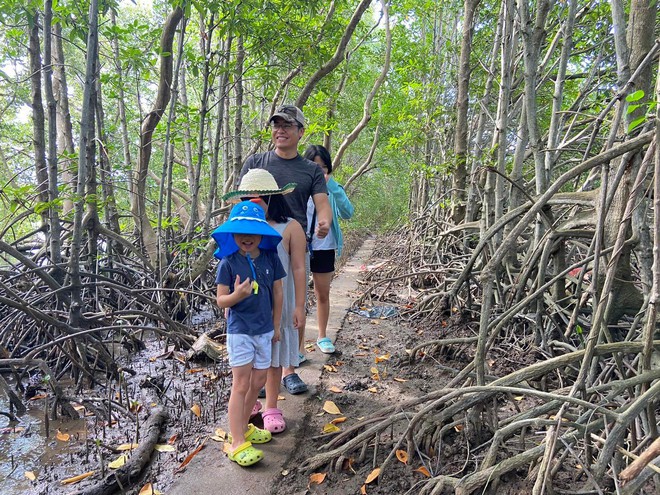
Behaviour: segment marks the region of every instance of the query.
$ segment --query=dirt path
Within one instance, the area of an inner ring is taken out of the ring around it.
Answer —
[[[265,459],[252,468],[244,469],[230,462],[222,451],[222,444],[208,440],[206,447],[190,462],[185,470],[165,492],[169,495],[212,495],[239,494],[264,495],[272,493],[273,487],[287,481],[291,460],[310,447],[307,436],[310,420],[310,411],[319,409],[318,397],[324,364],[336,363],[341,355],[331,356],[321,354],[314,346],[308,345],[307,361],[298,370],[301,377],[310,387],[310,391],[299,396],[292,396],[283,391],[280,395],[285,398],[278,403],[287,421],[287,431],[274,437],[271,442],[263,446]],[[353,257],[344,266],[332,284],[331,295],[332,305],[328,328],[328,335],[334,342],[356,294],[360,269],[364,266],[373,250],[373,240],[367,240]],[[317,331],[315,313],[311,313],[307,320],[307,340],[313,344]],[[300,478],[295,481],[303,486],[297,487],[289,486],[288,491],[282,493],[294,494],[305,490],[306,482]],[[226,416],[217,426],[226,430]]]

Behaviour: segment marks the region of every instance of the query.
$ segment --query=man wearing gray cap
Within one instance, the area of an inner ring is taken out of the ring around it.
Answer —
[[[280,188],[292,182],[296,184],[296,188],[284,197],[291,209],[294,217],[301,225],[305,233],[310,232],[307,223],[307,204],[310,197],[312,198],[316,209],[317,225],[316,234],[318,238],[324,238],[328,234],[332,220],[332,212],[329,203],[325,178],[323,172],[315,163],[304,158],[298,153],[298,144],[305,131],[306,122],[302,111],[294,105],[281,105],[268,121],[274,150],[252,155],[246,160],[242,168],[239,180],[249,169],[263,168],[272,174]],[[303,393],[308,389],[293,368],[283,369],[283,382],[287,390],[293,394]],[[301,350],[304,343],[304,323],[298,327]],[[305,301],[296,301],[296,305],[303,304],[304,308]],[[305,266],[309,267],[308,258]],[[304,353],[300,356],[304,360]],[[305,280],[305,290],[307,285]]]

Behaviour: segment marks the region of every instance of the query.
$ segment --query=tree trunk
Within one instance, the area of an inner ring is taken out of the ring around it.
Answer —
[[[464,0],[464,13],[462,29],[462,37],[458,76],[456,108],[457,112],[456,125],[454,137],[454,164],[452,191],[452,221],[457,224],[462,222],[465,218],[465,209],[467,173],[468,125],[469,92],[470,72],[470,58],[472,47],[472,39],[477,6],[481,0]]]
[[[146,208],[146,196],[147,192],[146,183],[152,148],[152,139],[153,133],[165,110],[170,100],[173,66],[172,48],[174,35],[179,22],[183,16],[183,10],[177,6],[170,14],[164,24],[159,48],[160,54],[160,77],[157,95],[151,110],[147,115],[142,123],[140,135],[140,148],[138,165],[134,173],[134,185],[131,192],[131,211],[133,216],[144,247],[151,261],[162,269],[166,266],[166,259],[163,254],[158,252],[158,237],[150,223],[149,213]]]

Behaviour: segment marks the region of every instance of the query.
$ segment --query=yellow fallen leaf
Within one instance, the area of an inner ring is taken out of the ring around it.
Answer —
[[[225,439],[220,437],[216,435],[213,435],[209,437],[216,442],[224,442],[225,440]]]
[[[229,442],[225,442],[223,445],[223,453],[228,454],[231,452],[231,445]]]
[[[328,389],[328,390],[334,393],[342,393],[343,391],[343,390],[335,386],[333,386]]]
[[[310,481],[310,485],[313,484],[322,484],[325,479],[327,475],[326,473],[315,473],[311,474],[309,479]]]
[[[406,382],[409,380],[405,379],[396,377],[394,378],[393,379],[393,380],[399,382],[404,383],[402,382]]]
[[[286,400],[286,397],[284,396],[278,395],[277,400],[280,401]]]
[[[108,464],[109,469],[118,469],[123,466],[126,463],[127,459],[127,455],[123,454],[113,461]]]
[[[365,481],[365,484],[369,484],[371,483],[378,477],[380,472],[380,468],[375,468],[367,477]]]
[[[323,428],[323,434],[334,433],[341,430],[340,429],[340,428],[331,423],[326,423]]]
[[[62,432],[59,430],[57,430],[56,436],[57,440],[61,441],[66,442],[70,440],[70,435],[67,433]]]
[[[380,321],[376,320],[372,320],[369,322],[373,325],[380,325],[381,323]]]
[[[364,350],[368,350],[370,349],[369,346],[363,345],[364,344],[360,344],[359,343],[358,348]]]
[[[405,464],[407,464],[408,459],[408,455],[406,451],[404,450],[400,450],[400,449],[395,452],[397,459],[401,462]]]
[[[336,373],[337,371],[336,367],[332,366],[333,365],[324,364],[323,366],[325,370],[329,372],[333,372]]]
[[[176,449],[173,445],[165,444],[156,444],[153,449],[159,452],[172,452],[176,451]]]
[[[378,391],[376,387],[371,387],[367,389],[369,390],[368,391],[372,393],[378,393]]]
[[[142,487],[138,495],[162,495],[162,493],[158,490],[154,489],[151,483],[148,483]]]
[[[354,357],[365,357],[368,355],[365,353],[358,353],[354,354]]]
[[[125,443],[116,447],[116,450],[123,451],[132,450],[138,447],[138,444],[136,443]]]
[[[380,362],[389,360],[390,358],[390,353],[386,353],[386,354],[379,356],[376,357],[375,360],[376,363],[380,363]]]
[[[199,405],[198,404],[194,404],[191,408],[191,411],[198,417],[202,416],[201,415],[201,409]]]
[[[326,412],[330,414],[336,415],[340,415],[341,413],[340,409],[339,409],[333,401],[327,401],[324,403],[323,410]]]
[[[367,485],[362,485],[360,489],[360,494],[363,495],[367,495],[366,486]]]
[[[64,485],[74,484],[86,478],[95,474],[95,471],[90,471],[67,479],[65,479],[60,481],[61,484]]]
[[[514,400],[518,401],[522,401],[524,398],[524,396],[517,396],[513,398],[515,399]]]
[[[36,479],[36,475],[31,471],[26,471],[24,474],[25,478],[31,481],[35,481]]]
[[[339,418],[334,418],[330,423],[334,425],[345,422],[347,418],[345,417],[337,417]]]
[[[413,471],[418,472],[422,474],[427,477],[431,477],[430,473],[426,467],[422,466],[418,468]]]
[[[215,435],[224,439],[228,438],[227,437],[227,433],[221,428],[217,428],[214,433],[215,433]]]

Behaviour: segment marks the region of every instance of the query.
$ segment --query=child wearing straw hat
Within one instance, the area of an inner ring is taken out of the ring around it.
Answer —
[[[245,174],[237,190],[224,196],[225,200],[250,199],[263,207],[269,224],[282,235],[282,240],[277,247],[280,260],[288,274],[283,280],[283,306],[281,324],[281,339],[273,343],[272,358],[266,383],[266,406],[262,414],[264,428],[273,433],[284,432],[286,425],[282,411],[277,406],[277,399],[279,394],[283,368],[297,366],[299,361],[298,346],[298,328],[305,323],[305,303],[306,273],[305,262],[306,238],[301,225],[295,220],[288,204],[283,197],[294,189],[295,184],[287,184],[280,188],[271,174],[263,169],[251,169]],[[253,414],[259,413],[263,405],[257,401],[253,409]],[[297,385],[306,388],[304,381]]]
[[[252,445],[271,441],[271,434],[268,430],[260,429],[248,422],[259,391],[265,384],[271,361],[272,342],[279,341],[283,294],[281,280],[286,274],[277,254],[277,246],[281,240],[281,235],[267,223],[262,206],[250,201],[242,201],[233,207],[227,220],[211,234],[218,246],[214,256],[221,259],[217,272],[217,303],[222,308],[229,308],[227,323],[227,350],[232,373],[232,384],[228,410],[231,448],[228,454],[229,459],[242,466],[250,466],[263,459],[263,452]]]

